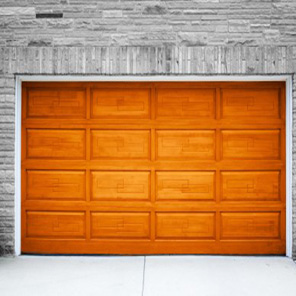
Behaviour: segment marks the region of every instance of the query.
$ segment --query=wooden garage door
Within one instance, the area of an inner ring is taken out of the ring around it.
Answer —
[[[22,253],[141,254],[178,253],[211,254],[285,254],[285,84],[279,83],[125,83],[23,83],[22,160]]]

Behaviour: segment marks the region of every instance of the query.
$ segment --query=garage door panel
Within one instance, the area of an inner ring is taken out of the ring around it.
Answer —
[[[254,213],[238,213],[232,212],[234,213],[221,213],[221,239],[279,239],[281,234],[280,227],[280,212],[266,212],[262,213],[258,212]]]
[[[118,89],[93,89],[92,92],[91,109],[91,113],[93,118],[150,118],[150,89],[136,89],[132,88]]]
[[[32,89],[28,89],[27,112],[27,117],[30,118],[86,118],[86,98],[84,90],[68,90]]]
[[[127,172],[123,171],[116,171],[112,172],[106,171],[100,171],[98,172],[94,171],[91,173],[92,195],[92,200],[150,200],[150,172],[146,172],[130,171]]]
[[[150,159],[150,131],[145,130],[137,131],[139,130],[134,131],[128,130],[129,131],[121,130],[92,130],[91,133],[92,159]]]
[[[174,160],[187,159],[215,159],[215,131],[209,130],[156,130],[157,146],[157,159],[170,159]]]
[[[86,196],[85,179],[86,175],[85,171],[51,171],[27,170],[27,200],[54,200],[58,201],[73,200],[85,200]]]
[[[250,171],[246,172],[238,171],[231,172],[221,172],[222,186],[221,191],[222,199],[226,201],[245,201],[252,200],[256,201],[269,200],[280,200],[280,171]]]
[[[224,159],[256,159],[265,160],[276,159],[280,159],[280,130],[223,130],[222,133],[222,146],[223,152],[222,154]]]
[[[85,212],[53,212],[31,211],[27,211],[26,216],[27,227],[26,228],[26,237],[33,238],[65,238],[70,239],[85,238]]]
[[[40,129],[27,129],[27,158],[39,158],[62,159],[85,159],[85,130],[66,130],[58,129],[54,130]]]
[[[285,254],[285,160],[285,83],[269,83],[214,82],[208,83],[185,82],[155,83],[118,83],[114,82],[44,83],[27,82],[23,84],[21,189],[22,195],[22,252],[54,254],[156,254],[160,253],[181,254]]]
[[[157,200],[215,200],[215,172],[196,172],[188,171],[186,172],[156,172],[156,196]]]
[[[157,108],[156,110],[157,118],[174,118],[187,119],[194,118],[196,119],[201,117],[204,118],[209,118],[213,119],[215,116],[215,89],[191,89],[161,88],[157,90]]]
[[[254,119],[261,118],[280,118],[280,94],[278,88],[270,89],[241,89],[222,89],[221,92],[222,118],[234,118],[241,119],[241,117],[250,117]]]
[[[215,213],[156,213],[156,238],[161,239],[214,239],[215,235]]]
[[[125,239],[138,238],[148,239],[150,236],[150,213],[141,213],[111,212],[105,213],[101,212],[91,212],[91,238],[108,238],[112,239],[117,238]]]

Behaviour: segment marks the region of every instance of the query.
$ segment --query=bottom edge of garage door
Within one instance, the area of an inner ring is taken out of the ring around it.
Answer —
[[[242,255],[286,255],[286,248],[282,241],[265,241],[235,242],[231,241],[218,243],[216,242],[211,243],[193,242],[174,242],[174,245],[170,242],[159,242],[152,244],[143,242],[135,243],[109,242],[102,245],[95,243],[91,243],[87,244],[79,242],[57,241],[26,241],[22,243],[22,254],[67,254],[76,255],[107,254],[127,255],[164,254],[212,254],[221,255],[225,254]]]

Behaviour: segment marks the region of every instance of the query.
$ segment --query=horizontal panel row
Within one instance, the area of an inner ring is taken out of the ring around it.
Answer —
[[[165,119],[177,119],[212,118],[216,118],[217,99],[216,88],[158,88],[155,93],[155,108],[156,118]],[[151,118],[151,114],[152,88],[100,88],[90,90],[90,112],[91,118],[131,118],[129,119],[137,118],[142,119]],[[225,88],[220,90],[221,104],[221,117],[239,119],[243,117],[248,118],[280,118],[280,93],[278,88],[260,89],[237,88],[233,89]],[[29,88],[27,95],[27,118],[86,118],[86,89],[52,89],[48,88],[40,89]]]
[[[272,130],[221,130],[221,140],[215,130],[155,130],[156,159],[163,160],[188,160],[192,159],[201,160],[212,160],[216,159],[216,145],[221,144],[221,158],[224,159],[249,160],[247,159],[269,160],[280,159],[280,129]],[[151,150],[152,142],[150,130],[90,130],[90,151],[91,159],[104,159],[108,160],[127,159],[151,159]],[[34,158],[57,159],[86,159],[86,144],[87,138],[85,130],[46,129],[27,129],[27,158]]]
[[[131,212],[90,212],[90,239],[151,239],[151,214],[147,212],[129,213]],[[280,212],[223,212],[218,216],[221,222],[220,229],[220,239],[242,239],[246,240],[251,239],[280,239],[281,234],[280,229]],[[195,213],[197,212],[185,213],[178,213],[160,212],[155,214],[155,231],[156,239],[216,239],[216,214],[213,212]],[[86,239],[86,212],[56,212],[26,211],[26,217],[27,226],[26,231],[26,237],[31,238],[66,239]]]
[[[220,189],[221,199],[225,201],[269,201],[280,200],[280,171],[222,171],[220,174]],[[91,171],[89,179],[91,200],[97,201],[104,200],[116,201],[125,200],[150,200],[151,196],[151,175],[149,171]],[[86,185],[87,179],[85,171],[75,171],[27,170],[26,179],[27,179],[26,194],[26,200],[54,200],[58,201],[71,200],[86,200]],[[185,200],[195,200],[214,201],[216,194],[216,173],[213,171],[206,172],[202,171],[180,171],[176,172],[162,171],[157,171],[155,175],[155,190],[156,200]]]

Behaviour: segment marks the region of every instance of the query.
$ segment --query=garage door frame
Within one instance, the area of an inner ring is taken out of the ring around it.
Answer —
[[[15,256],[21,255],[21,171],[21,109],[22,103],[21,90],[22,82],[28,81],[35,82],[76,82],[74,81],[103,82],[109,81],[116,82],[138,82],[143,81],[166,82],[173,81],[180,82],[184,81],[197,82],[208,82],[212,81],[227,82],[245,82],[250,81],[254,82],[265,81],[269,82],[276,81],[282,81],[286,82],[286,256],[292,257],[292,76],[288,75],[277,75],[269,76],[265,75],[247,76],[248,75],[240,76],[234,75],[220,76],[204,76],[192,75],[188,76],[184,75],[156,76],[109,76],[71,75],[58,76],[44,75],[17,75],[15,82],[15,133]]]

